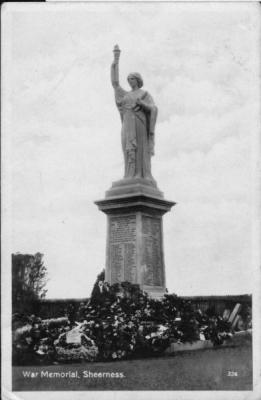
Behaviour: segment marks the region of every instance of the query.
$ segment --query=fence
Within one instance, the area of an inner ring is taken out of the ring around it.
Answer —
[[[236,304],[239,303],[242,305],[242,309],[241,313],[245,311],[248,307],[252,308],[252,296],[247,294],[242,295],[236,295],[214,296],[179,296],[184,299],[191,302],[196,309],[201,309],[202,312],[206,312],[206,311],[211,309],[215,314],[222,314],[225,309],[233,309]],[[86,298],[77,299],[76,297],[71,299],[49,299],[39,300],[38,305],[39,315],[43,318],[47,318],[60,317],[67,313],[74,312],[74,310],[77,310],[81,303],[85,303],[90,299]]]

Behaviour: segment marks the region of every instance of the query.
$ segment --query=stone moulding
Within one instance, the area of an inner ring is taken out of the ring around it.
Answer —
[[[138,211],[144,211],[152,213],[156,213],[162,215],[169,211],[176,203],[171,201],[156,197],[146,195],[142,193],[127,195],[121,196],[109,197],[102,200],[95,201],[95,203],[99,208],[102,211],[107,214],[119,213],[119,211],[123,212]]]
[[[103,200],[99,200],[95,202],[99,209],[107,215],[107,229],[106,262],[105,279],[111,284],[124,281],[128,281],[134,284],[139,284],[140,288],[146,291],[151,296],[155,298],[161,298],[166,292],[166,286],[165,269],[163,245],[163,225],[162,216],[172,208],[176,204],[159,196],[153,196],[138,192],[134,193],[107,197]]]

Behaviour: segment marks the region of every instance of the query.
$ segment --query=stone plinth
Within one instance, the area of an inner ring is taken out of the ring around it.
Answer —
[[[107,216],[108,224],[106,254],[106,266],[105,279],[111,284],[118,282],[128,281],[135,284],[139,284],[142,290],[147,291],[152,297],[160,297],[166,292],[165,271],[163,245],[163,237],[162,216],[176,203],[164,200],[162,192],[157,189],[156,184],[148,183],[141,179],[133,179],[119,181],[113,184],[111,189],[106,192],[106,199],[94,202]]]

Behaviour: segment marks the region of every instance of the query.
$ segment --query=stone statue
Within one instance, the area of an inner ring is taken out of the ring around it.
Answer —
[[[121,134],[125,165],[125,171],[124,178],[113,182],[111,188],[105,192],[105,198],[94,203],[107,215],[107,235],[105,280],[110,284],[128,282],[139,286],[151,296],[155,298],[163,297],[166,291],[165,270],[163,244],[163,215],[170,210],[175,203],[164,199],[163,193],[158,189],[157,184],[151,173],[151,157],[154,153],[154,134],[157,115],[157,108],[152,98],[148,92],[142,89],[143,79],[139,73],[132,73],[128,75],[127,79],[131,88],[130,92],[122,89],[119,83],[119,66],[120,50],[116,45],[113,50],[114,58],[111,68],[111,80],[115,95],[116,104],[120,114],[122,125]]]
[[[114,59],[111,68],[111,80],[115,93],[115,98],[117,107],[120,113],[122,124],[121,137],[124,156],[125,168],[124,179],[135,178],[143,178],[147,180],[152,184],[156,184],[151,172],[151,157],[154,153],[154,133],[157,115],[157,108],[150,94],[142,89],[143,83],[143,79],[139,73],[130,73],[127,78],[129,84],[132,90],[126,91],[119,85],[119,67],[120,49],[116,44],[113,51]]]

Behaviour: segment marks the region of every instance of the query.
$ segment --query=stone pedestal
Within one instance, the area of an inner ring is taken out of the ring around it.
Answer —
[[[141,289],[147,291],[152,297],[160,297],[166,292],[165,271],[163,245],[163,237],[162,216],[176,203],[164,200],[162,192],[158,190],[155,182],[147,181],[144,179],[124,179],[113,184],[111,189],[107,191],[105,199],[94,202],[107,216],[108,222],[106,256],[106,265],[105,280],[112,284],[118,282],[128,281],[132,283],[139,284]]]

